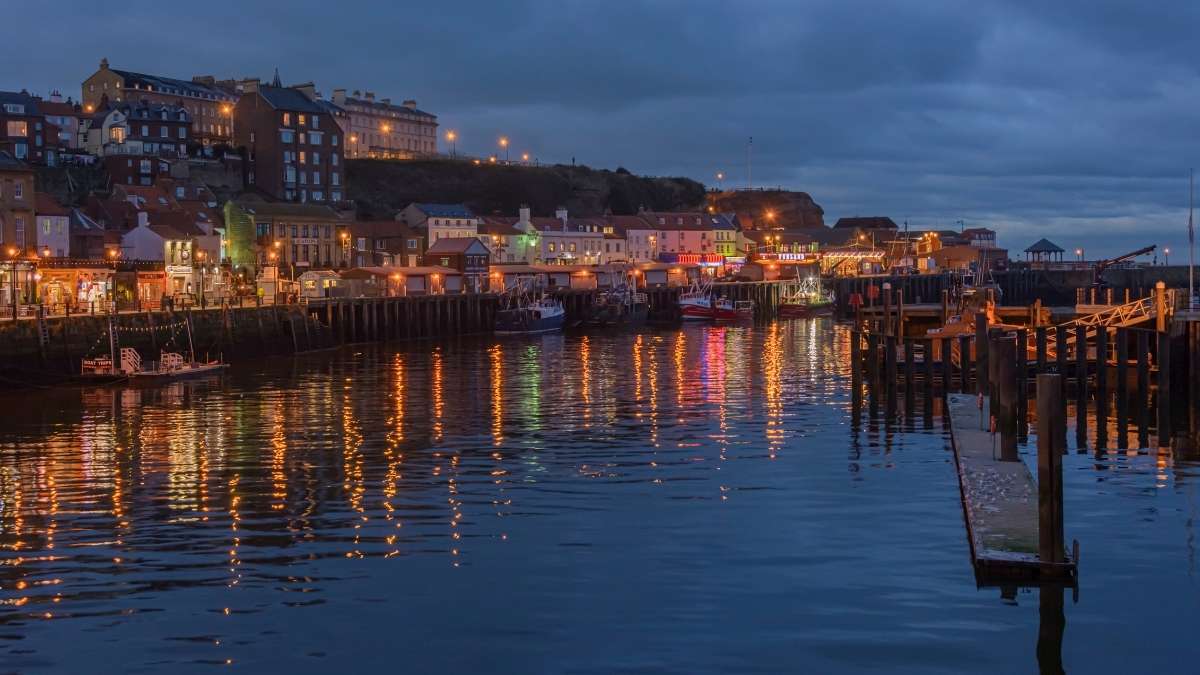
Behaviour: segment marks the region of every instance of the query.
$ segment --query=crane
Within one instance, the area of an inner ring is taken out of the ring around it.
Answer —
[[[1150,245],[1134,251],[1113,258],[1097,261],[1094,265],[1094,277],[1093,286],[1098,287],[1104,286],[1104,282],[1103,275],[1108,267],[1122,263],[1142,255],[1148,254],[1156,249],[1156,245]]]

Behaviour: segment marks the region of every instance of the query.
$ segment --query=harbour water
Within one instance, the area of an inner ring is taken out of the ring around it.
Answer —
[[[0,396],[0,673],[208,672],[220,667],[249,672],[509,672],[513,673],[1054,672],[1054,656],[1074,672],[1177,672],[1197,656],[1193,635],[1200,610],[1196,547],[1200,465],[1164,450],[1071,454],[1064,460],[1067,537],[1082,543],[1078,600],[1066,591],[1064,632],[1047,631],[1037,591],[975,587],[952,458],[939,404],[910,418],[855,407],[850,385],[848,334],[825,320],[796,320],[744,326],[368,346],[241,365],[220,378],[155,387],[72,389]]]

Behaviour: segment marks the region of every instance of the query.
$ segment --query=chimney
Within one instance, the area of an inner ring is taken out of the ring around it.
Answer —
[[[382,98],[380,101],[382,104],[390,106],[391,104],[391,99],[389,98]]]
[[[106,57],[101,59],[99,66],[101,70],[109,70],[109,63]]]
[[[311,82],[305,83],[293,86],[294,89],[300,92],[311,101],[315,101],[317,97],[315,88],[315,84]]]
[[[332,95],[332,102],[337,105],[343,105],[346,97],[346,89],[342,88],[343,89],[334,89]]]
[[[148,212],[144,211],[139,211],[137,215],[138,227],[148,226]]]
[[[566,207],[561,206],[556,209],[555,213],[555,217],[559,219],[562,223],[562,231],[565,232],[567,231],[568,214]]]
[[[375,96],[374,92],[368,91],[366,91],[364,96],[367,101],[372,102],[374,101]]]
[[[259,90],[260,80],[259,78],[250,78],[240,81],[240,87],[241,91],[248,94],[251,93],[255,93]]]
[[[57,89],[52,91],[49,97],[49,101],[55,103],[63,103],[63,98],[60,92]]]
[[[407,108],[411,110],[415,110],[417,106],[417,101],[409,99],[402,102],[403,107]]]
[[[524,225],[529,225],[531,218],[531,210],[528,205],[522,204],[519,209],[519,224]]]

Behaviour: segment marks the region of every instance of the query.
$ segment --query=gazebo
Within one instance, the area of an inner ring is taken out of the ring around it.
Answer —
[[[1065,250],[1044,237],[1024,250],[1027,257],[1027,262],[1044,264],[1056,262],[1061,263]]]

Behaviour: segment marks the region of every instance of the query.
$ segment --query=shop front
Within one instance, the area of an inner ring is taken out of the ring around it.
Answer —
[[[38,281],[38,295],[47,312],[52,314],[71,313],[90,313],[103,311],[112,296],[112,269],[105,267],[42,267]]]
[[[36,282],[38,273],[36,263],[32,261],[18,258],[0,261],[0,309],[0,316],[13,316],[14,307],[19,316],[29,313],[31,308],[37,301],[37,291]]]
[[[146,271],[138,270],[136,274],[136,295],[139,309],[161,309],[163,298],[168,295],[169,283],[167,271]]]
[[[183,296],[191,296],[196,294],[197,288],[193,281],[193,267],[190,265],[165,265],[165,272],[168,291],[166,293],[172,297]]]

